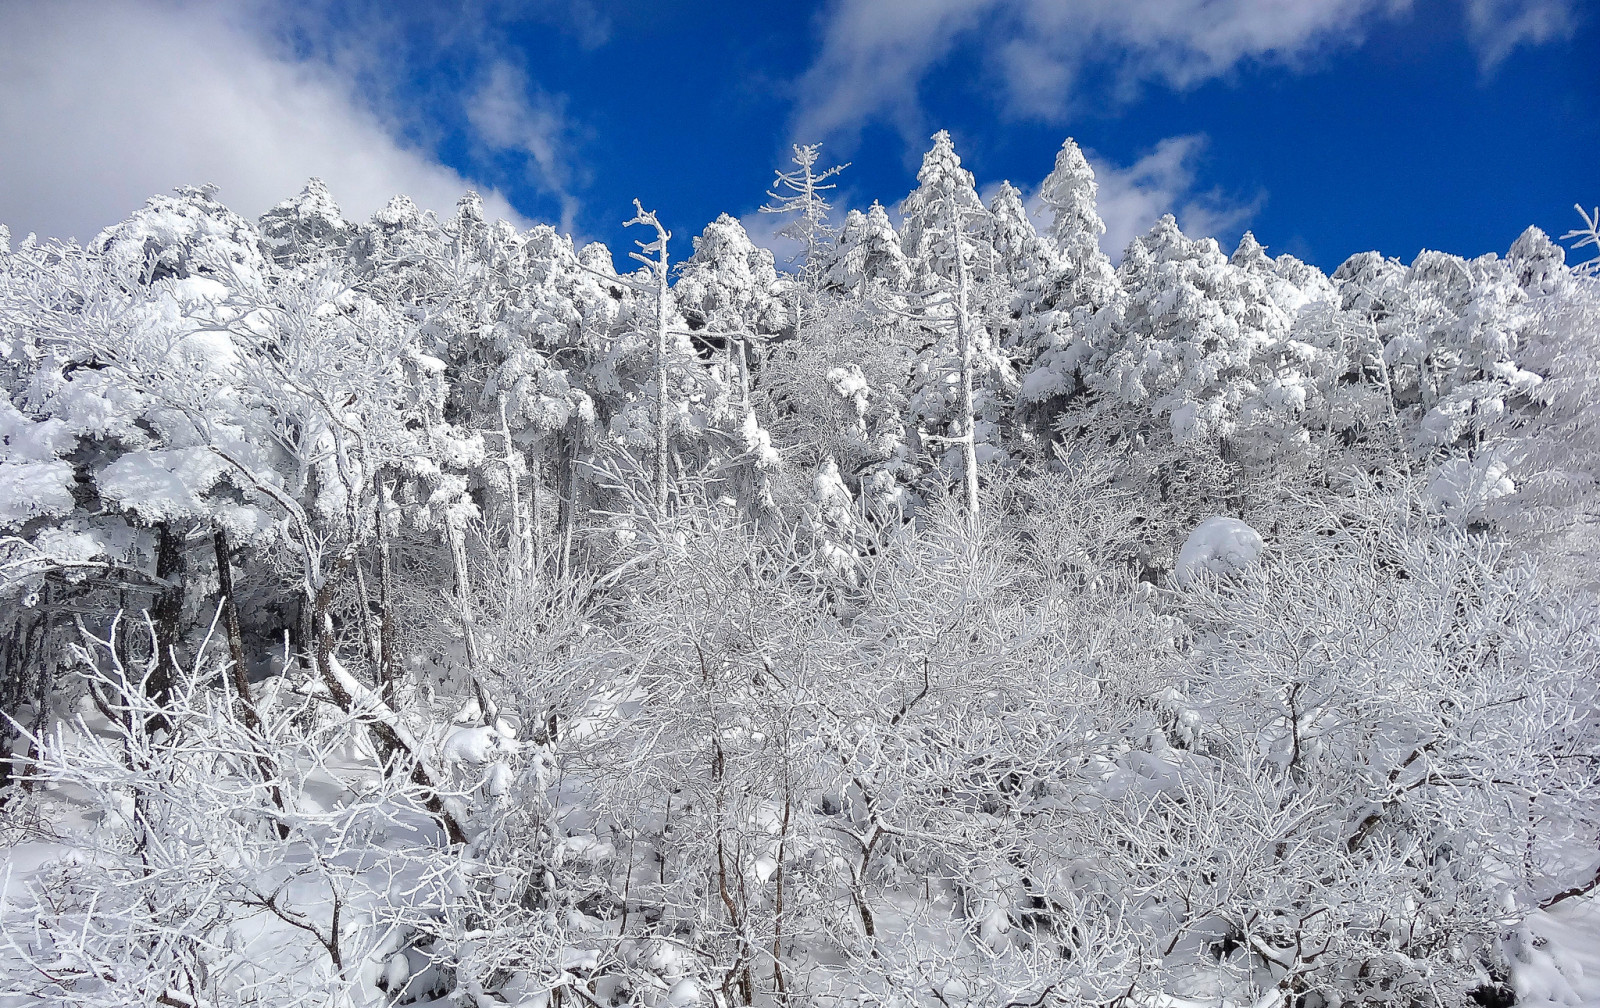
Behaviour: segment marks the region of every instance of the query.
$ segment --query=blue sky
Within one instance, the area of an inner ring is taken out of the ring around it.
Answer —
[[[1063,137],[1076,136],[1101,174],[1110,253],[1169,210],[1187,230],[1232,241],[1248,226],[1267,244],[1329,268],[1369,247],[1409,260],[1423,246],[1466,254],[1503,250],[1529,222],[1558,234],[1577,222],[1572,203],[1600,201],[1600,6],[1586,0],[838,0],[814,5],[463,0],[440,3],[190,3],[179,0],[0,0],[0,219],[15,230],[88,237],[153,193],[182,183],[215,182],[236,209],[255,215],[317,173],[354,216],[365,216],[397,191],[443,212],[467,185],[482,190],[492,211],[521,222],[547,220],[623,251],[633,196],[659,210],[685,254],[689,237],[724,210],[762,227],[754,212],[791,141],[822,142],[828,162],[850,160],[839,196],[847,207],[902,199],[932,130],[948,127],[982,187],[1007,179],[1028,192],[1043,178]]]

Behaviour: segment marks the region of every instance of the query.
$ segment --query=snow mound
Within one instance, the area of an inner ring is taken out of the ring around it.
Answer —
[[[16,462],[0,461],[0,527],[19,525],[36,518],[69,513],[75,504],[70,489],[73,479],[72,467],[68,463],[57,460]]]
[[[1535,912],[1513,936],[1509,949],[1512,961],[1512,981],[1519,1005],[1553,1005],[1568,1008],[1595,1008],[1600,1005],[1600,901],[1589,895],[1569,900],[1550,909]]]
[[[1480,515],[1494,502],[1517,493],[1516,483],[1509,477],[1509,466],[1503,461],[1493,458],[1466,459],[1456,458],[1444,462],[1431,474],[1423,496],[1428,509],[1441,514],[1449,521],[1462,523]]]
[[[1175,579],[1179,585],[1188,585],[1202,572],[1223,575],[1248,566],[1257,560],[1265,547],[1265,543],[1257,531],[1243,521],[1219,516],[1204,520],[1191,533],[1180,551],[1175,572]]]

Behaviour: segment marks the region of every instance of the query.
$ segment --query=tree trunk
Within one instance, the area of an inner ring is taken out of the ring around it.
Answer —
[[[151,607],[150,615],[155,627],[155,645],[158,651],[152,664],[153,670],[146,687],[148,696],[162,706],[170,702],[174,689],[182,674],[178,651],[181,640],[181,622],[185,599],[186,553],[184,533],[173,528],[171,522],[160,522],[155,527],[157,542],[155,576],[165,583],[158,592]],[[171,725],[164,716],[157,716],[156,725],[170,731]]]
[[[20,775],[17,768],[26,768],[26,757],[13,755],[13,747],[22,736],[15,726],[20,725],[23,717],[23,708],[29,701],[29,651],[28,644],[33,632],[33,625],[19,612],[6,638],[3,664],[0,669],[0,714],[4,719],[4,727],[0,727],[0,809],[4,808],[12,778]]]
[[[412,760],[410,780],[424,791],[423,806],[445,829],[448,840],[454,844],[464,844],[467,836],[461,825],[446,807],[419,753],[412,750],[401,737],[387,718],[393,718],[393,709],[386,706],[367,723],[386,773],[390,772],[395,755],[404,755]],[[349,714],[355,709],[355,698],[334,668],[334,630],[330,610],[337,570],[314,589],[306,585],[312,625],[316,634],[313,658],[317,674],[340,709]],[[340,565],[354,558],[346,557]]]
[[[475,627],[475,619],[471,602],[471,593],[464,539],[464,531],[452,526],[448,531],[453,561],[457,614],[464,633],[464,647],[470,673],[476,686],[480,668]]]
[[[668,495],[667,376],[666,365],[669,299],[666,238],[662,236],[659,264],[657,268],[658,280],[657,303],[657,326],[655,356],[656,383],[654,465],[655,489],[655,501],[659,512],[664,515],[667,509]]]
[[[396,708],[396,691],[399,674],[394,636],[394,617],[392,611],[392,568],[388,527],[388,503],[387,484],[379,473],[375,510],[378,569],[378,596],[377,600],[378,644],[377,677],[384,702]]]
[[[577,449],[577,440],[568,432],[563,432],[558,441],[557,473],[558,515],[556,570],[558,580],[564,580],[570,571],[570,558],[577,503],[577,491],[575,475],[575,456]]]
[[[236,693],[247,710],[244,715],[248,726],[254,728],[260,724],[255,712],[246,663],[246,656],[235,596],[235,590],[230,563],[231,549],[226,530],[219,526],[214,526],[212,534],[223,621],[228,643],[231,662],[231,680]]]
[[[235,708],[242,723],[253,733],[261,731],[262,722],[253,697],[246,664],[246,656],[235,598],[235,591],[230,562],[231,550],[227,533],[221,526],[213,526],[212,534],[221,602],[222,615],[230,651],[230,681],[235,693]],[[269,755],[257,748],[254,758],[274,805],[281,810],[286,808],[281,790],[276,782],[277,767]],[[287,839],[290,833],[287,823],[280,821],[274,826],[280,839]]]
[[[510,510],[510,527],[508,547],[513,557],[513,577],[525,577],[531,569],[534,553],[532,547],[532,531],[530,527],[530,518],[524,511],[518,466],[520,450],[513,443],[507,415],[507,398],[503,393],[499,398],[499,409],[501,424],[500,432],[504,446],[504,463],[507,473]],[[531,521],[537,521],[536,516],[532,516]],[[537,495],[535,490],[534,499],[536,505]],[[537,486],[536,475],[533,486]]]
[[[751,411],[751,390],[750,371],[748,357],[748,340],[742,333],[737,341],[737,346],[735,352],[742,410],[743,415],[748,415]]]
[[[528,523],[525,529],[527,568],[530,573],[539,565],[543,552],[541,509],[541,483],[544,471],[542,451],[533,456],[529,464],[529,494]]]
[[[362,634],[373,669],[375,679],[381,677],[382,650],[381,639],[381,621],[375,610],[377,604],[368,586],[365,569],[358,559],[352,563],[352,571],[357,597],[357,606]],[[352,515],[351,526],[352,537],[358,534],[358,526]]]
[[[974,352],[969,311],[969,279],[965,258],[965,248],[962,240],[960,216],[951,200],[949,214],[956,254],[956,324],[960,362],[961,421],[963,425],[961,440],[964,467],[965,503],[967,514],[975,521],[978,513],[978,470],[975,446],[975,420],[973,398],[973,364]]]

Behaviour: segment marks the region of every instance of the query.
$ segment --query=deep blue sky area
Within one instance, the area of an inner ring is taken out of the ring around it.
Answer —
[[[1494,69],[1481,73],[1455,5],[1434,1],[1383,24],[1364,43],[1309,58],[1303,67],[1245,61],[1221,77],[1186,90],[1155,84],[1141,86],[1134,98],[1107,96],[1113,71],[1101,70],[1081,85],[1092,95],[1057,121],[1042,122],[996,110],[974,41],[934,67],[918,89],[927,129],[948,128],[980,183],[1009,179],[1025,191],[1048,172],[1063,137],[1073,135],[1085,148],[1120,165],[1132,165],[1165,137],[1202,133],[1207,139],[1196,165],[1197,188],[1255,208],[1242,223],[1277,251],[1289,251],[1331,271],[1352,252],[1375,249],[1407,260],[1426,247],[1468,255],[1504,250],[1530,222],[1559,235],[1577,222],[1572,204],[1600,202],[1600,33],[1586,10],[1570,40],[1516,50]],[[627,237],[604,217],[631,217],[628,198],[659,206],[680,236],[720,212],[750,213],[790,140],[823,139],[827,163],[850,159],[842,180],[848,206],[900,200],[912,186],[921,148],[881,121],[868,126],[859,139],[793,137],[789,113],[794,81],[805,70],[810,48],[793,44],[810,29],[804,21],[775,26],[750,4],[712,2],[667,12],[616,14],[616,38],[589,53],[545,31],[529,31],[515,41],[538,55],[546,84],[583,98],[592,134],[583,140],[592,176],[583,224],[619,252]],[[1221,237],[1231,246],[1244,227],[1230,227]],[[651,94],[652,79],[661,81],[668,95]]]
[[[824,162],[852,161],[837,195],[841,208],[903,199],[932,131],[947,127],[982,188],[1008,179],[1029,194],[1048,171],[1064,136],[1075,136],[1100,172],[1109,253],[1169,210],[1189,232],[1214,233],[1229,248],[1247,226],[1274,251],[1289,251],[1330,270],[1354,252],[1373,249],[1408,260],[1424,247],[1470,255],[1503,250],[1531,222],[1558,236],[1578,222],[1573,203],[1600,204],[1600,4],[1585,0],[836,0],[809,6],[703,0],[693,4],[556,0],[453,0],[443,3],[134,0],[116,5],[0,1],[0,219],[15,231],[89,237],[157,190],[212,181],[235,208],[254,216],[320,174],[351,216],[365,217],[397,190],[444,214],[464,187],[481,190],[491,210],[526,222],[550,221],[625,253],[633,236],[621,228],[637,196],[674,230],[676,251],[721,211],[741,216],[757,235],[772,222],[754,214],[792,142],[822,142]]]

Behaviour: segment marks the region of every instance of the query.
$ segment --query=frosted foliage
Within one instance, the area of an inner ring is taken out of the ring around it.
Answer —
[[[979,236],[986,228],[987,211],[975,191],[973,174],[962,166],[948,132],[941,130],[933,136],[934,145],[924,156],[917,178],[918,186],[902,203],[900,208],[903,219],[900,235],[902,248],[914,275],[950,278],[954,275],[957,240],[951,229],[952,213],[963,236],[962,244],[973,264],[981,270],[988,268],[987,250],[980,251],[966,233]]]
[[[988,242],[995,257],[994,271],[1014,284],[1023,285],[1035,282],[1050,274],[1057,266],[1057,258],[1049,244],[1038,235],[1023,203],[1021,193],[1008,182],[1003,182],[999,190],[991,201]]]
[[[1272,269],[1271,259],[1267,256],[1264,248],[1255,237],[1253,233],[1247,230],[1242,236],[1238,246],[1229,260],[1232,265],[1253,273],[1265,273]]]
[[[1227,261],[1212,239],[1189,240],[1169,215],[1131,245],[1119,272],[1128,297],[1122,328],[1126,341],[1107,363],[1104,389],[1129,404],[1146,404],[1151,414],[1168,416],[1172,436],[1178,443],[1230,435],[1249,405],[1263,400],[1262,373],[1253,366],[1289,335],[1289,318],[1269,297],[1263,279]],[[1260,407],[1294,415],[1304,406],[1298,396],[1279,396]]]
[[[1514,280],[1531,297],[1557,295],[1571,288],[1573,281],[1572,273],[1566,268],[1565,250],[1536,226],[1529,226],[1512,245],[1507,255],[1507,264]]]
[[[694,240],[694,254],[683,267],[675,293],[678,306],[692,325],[702,326],[714,332],[773,333],[782,328],[785,314],[772,252],[755,247],[738,220],[724,213]]]
[[[1453,458],[1445,461],[1430,475],[1424,491],[1424,499],[1431,508],[1441,513],[1451,521],[1461,523],[1486,514],[1491,504],[1516,493],[1516,484],[1508,475],[1510,466],[1502,460],[1481,457],[1477,459]]]
[[[207,275],[229,278],[237,275],[246,280],[260,273],[265,265],[254,226],[217,201],[215,190],[188,187],[177,190],[174,196],[154,196],[128,220],[102,231],[92,244],[111,267],[126,276],[154,279]]]
[[[350,241],[354,228],[343,216],[322,179],[312,178],[297,197],[279,203],[264,214],[258,223],[263,249],[279,265],[288,265],[316,258],[319,254],[337,251]]]
[[[885,209],[875,201],[867,212],[852,210],[847,214],[827,269],[827,283],[837,289],[865,293],[874,285],[880,284],[891,290],[900,290],[910,281],[911,272],[899,238]]]
[[[1014,303],[1024,308],[1011,341],[1032,360],[1021,382],[1021,400],[1033,408],[1082,390],[1084,371],[1101,363],[1113,344],[1112,330],[1120,316],[1122,296],[1119,278],[1098,243],[1105,230],[1096,206],[1098,188],[1092,169],[1073,139],[1067,139],[1057,156],[1054,168],[1041,185],[1040,198],[1052,212],[1051,238],[1054,245],[1054,268],[1018,290]]]
[[[1098,185],[1091,166],[1074,140],[1068,137],[1058,153],[1052,170],[1041,185],[1040,197],[1052,212],[1051,237],[1068,268],[1081,272],[1091,269],[1103,256],[1098,242],[1107,230],[1097,210]]]
[[[798,147],[769,204],[808,245],[805,265],[785,274],[729,214],[680,237],[635,203],[632,261],[557,231],[492,220],[475,194],[438,216],[399,197],[364,223],[347,221],[316,179],[252,224],[203,188],[157,197],[87,245],[24,238],[0,247],[0,1007],[510,1005],[538,1008],[1071,1008],[1437,1008],[1592,1003],[1599,968],[1600,581],[1600,280],[1533,228],[1500,257],[1354,255],[1330,277],[1247,232],[1233,253],[1163,217],[1110,268],[1091,168],[1071,140],[1040,193],[1052,226],[1036,233],[1021,192],[1002,183],[987,208],[942,131],[924,160],[899,234],[881,203],[828,217],[816,147]]]
[[[74,502],[71,492],[72,468],[63,461],[0,461],[0,527],[20,525],[38,517],[48,517],[68,514],[73,510]]]

